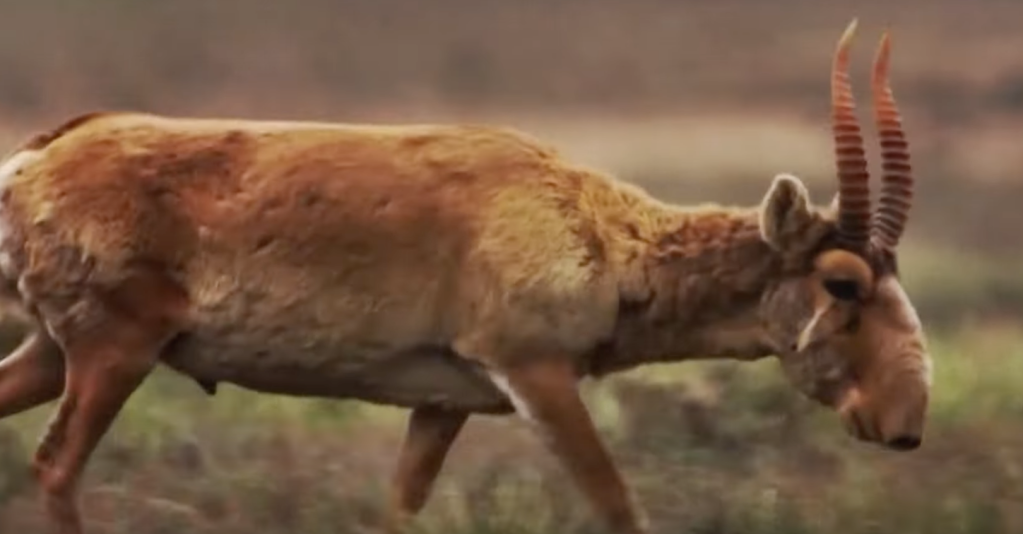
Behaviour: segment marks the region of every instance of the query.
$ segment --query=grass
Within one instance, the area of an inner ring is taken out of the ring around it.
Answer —
[[[993,325],[985,328],[933,333],[930,340],[936,366],[931,421],[923,449],[904,456],[852,441],[842,433],[834,416],[802,399],[789,389],[772,359],[753,363],[713,362],[652,366],[584,387],[585,394],[605,437],[660,533],[725,533],[926,532],[1001,533],[1023,526],[1023,511],[1017,509],[1023,490],[1023,399],[1016,393],[1023,380],[1023,330]],[[403,421],[401,411],[361,404],[258,395],[229,386],[210,399],[186,378],[162,370],[138,392],[98,451],[85,483],[85,504],[95,534],[190,532],[336,533],[365,532],[379,519]],[[434,496],[417,526],[424,533],[587,533],[597,531],[583,500],[523,424],[511,418],[474,419],[457,443]],[[0,422],[0,530],[35,532],[41,525],[34,501],[34,487],[25,467],[49,410],[41,409]]]

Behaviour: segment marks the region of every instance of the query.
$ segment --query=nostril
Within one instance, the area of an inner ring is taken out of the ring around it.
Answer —
[[[901,451],[908,451],[913,450],[919,447],[922,441],[919,436],[902,435],[888,441],[887,441],[886,445],[893,449]]]

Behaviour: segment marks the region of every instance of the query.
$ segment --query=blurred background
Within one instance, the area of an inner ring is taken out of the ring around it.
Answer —
[[[696,0],[309,0],[282,2],[175,0],[4,0],[0,18],[0,146],[8,146],[85,110],[122,109],[186,115],[371,122],[487,122],[519,127],[557,146],[567,156],[640,184],[664,200],[755,204],[778,171],[802,176],[819,203],[829,202],[835,188],[828,110],[828,77],[833,46],[852,16],[861,19],[852,71],[870,150],[876,155],[868,100],[869,66],[883,28],[893,29],[893,83],[911,143],[917,180],[916,202],[901,252],[904,282],[926,325],[936,365],[933,408],[924,447],[904,456],[850,441],[833,415],[808,403],[785,385],[775,362],[702,362],[645,368],[584,387],[588,403],[658,533],[1023,533],[1023,236],[1023,152],[1018,147],[1023,119],[1023,3],[1007,0],[810,1]],[[213,399],[176,374],[161,371],[136,394],[94,456],[84,483],[83,503],[92,533],[368,533],[380,518],[405,412],[357,403],[266,396],[224,386]],[[598,531],[582,498],[524,425],[512,418],[474,418],[456,445],[418,526],[425,533],[586,533]],[[0,532],[43,532],[28,464],[52,405],[0,422]]]

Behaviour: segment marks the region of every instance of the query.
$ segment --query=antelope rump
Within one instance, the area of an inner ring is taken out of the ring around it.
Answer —
[[[58,533],[82,534],[75,489],[90,454],[133,392],[160,363],[191,377],[212,395],[220,382],[278,394],[357,399],[411,409],[394,477],[389,526],[399,528],[422,507],[454,439],[471,413],[516,414],[529,421],[607,525],[618,534],[647,532],[647,523],[600,438],[577,391],[577,382],[649,363],[704,358],[757,359],[774,355],[797,390],[836,411],[852,436],[899,450],[915,449],[923,440],[931,365],[920,322],[899,281],[896,257],[913,195],[908,150],[888,80],[889,41],[883,37],[874,65],[873,97],[884,162],[878,206],[872,211],[865,154],[847,72],[854,20],[837,45],[830,83],[839,193],[830,205],[814,206],[799,178],[778,174],[758,207],[676,206],[656,200],[641,189],[561,158],[553,149],[515,130],[473,125],[368,125],[177,118],[138,113],[90,113],[26,141],[0,165],[0,293],[6,310],[31,326],[22,344],[0,363],[0,416],[8,416],[59,398],[59,405],[33,460],[45,507]]]

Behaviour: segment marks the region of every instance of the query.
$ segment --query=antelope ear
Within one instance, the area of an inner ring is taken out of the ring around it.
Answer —
[[[769,245],[778,250],[786,248],[794,239],[798,239],[802,233],[813,221],[808,190],[796,176],[785,174],[779,174],[774,179],[761,204],[759,221],[761,237]]]

